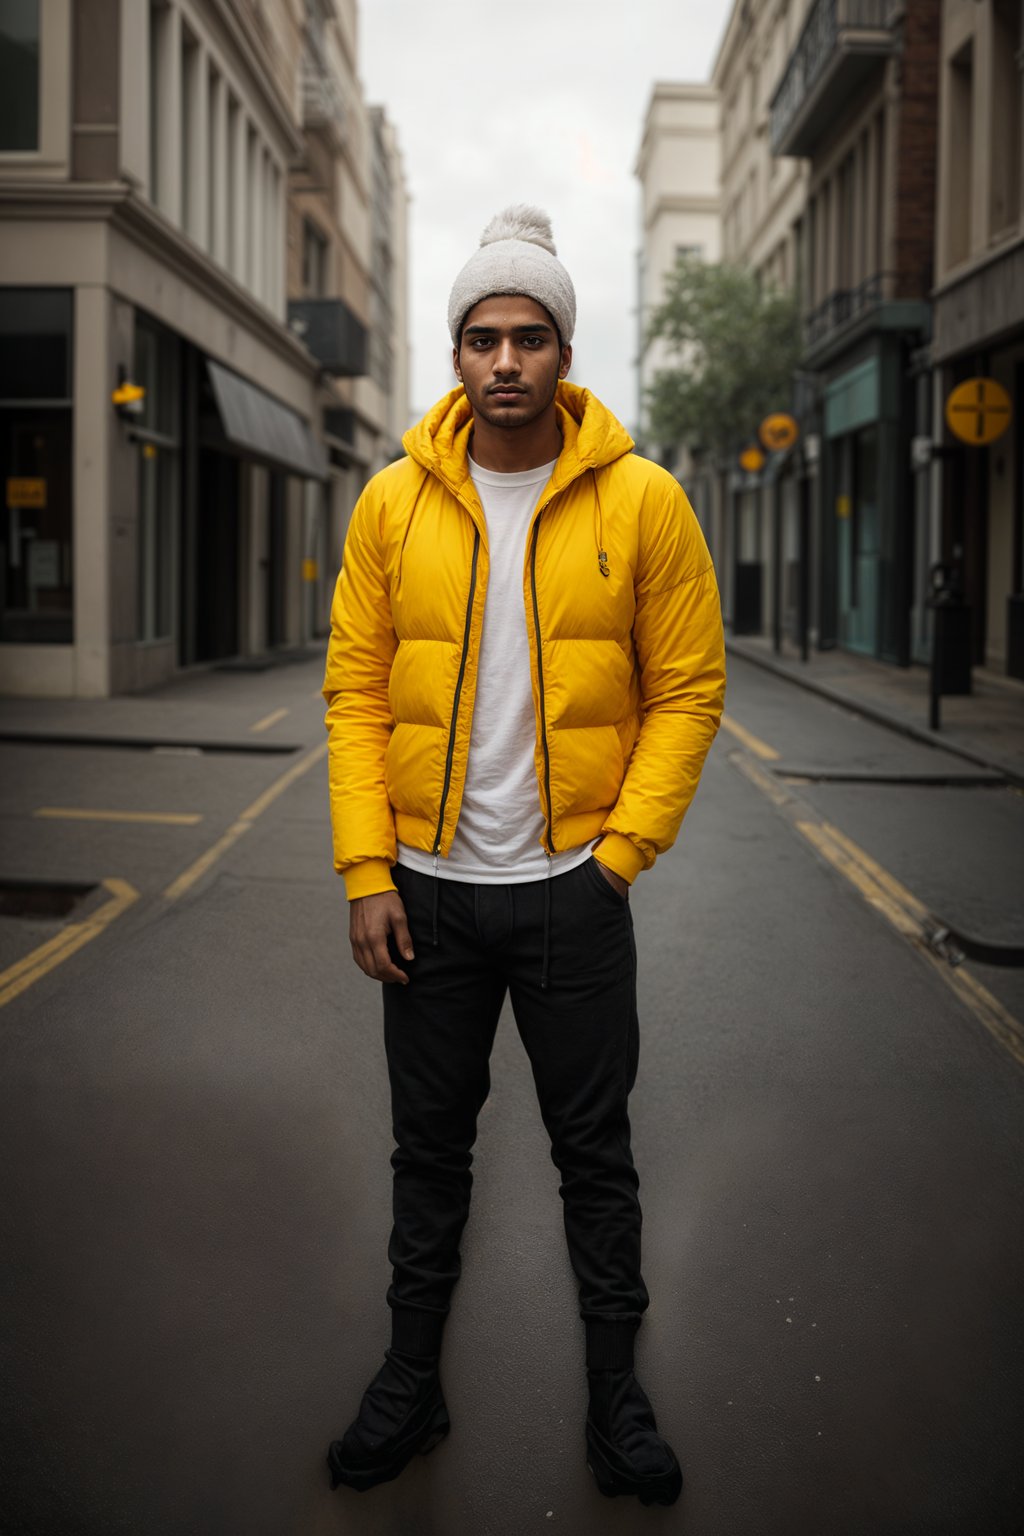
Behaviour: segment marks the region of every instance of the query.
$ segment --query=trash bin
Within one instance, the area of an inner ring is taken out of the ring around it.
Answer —
[[[761,562],[738,562],[735,568],[735,584],[733,610],[733,633],[738,635],[760,634],[762,627],[762,585],[763,567]]]
[[[969,695],[972,690],[972,651],[971,608],[963,599],[962,583],[958,566],[939,563],[931,567],[932,592],[929,601],[933,625],[932,648],[932,694],[937,695]]]
[[[1008,635],[1007,654],[1007,674],[1013,678],[1024,679],[1024,593],[1016,593],[1009,596],[1007,602],[1007,631]]]

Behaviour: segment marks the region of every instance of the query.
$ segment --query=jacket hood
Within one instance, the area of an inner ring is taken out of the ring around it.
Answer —
[[[628,454],[635,444],[617,418],[590,391],[563,380],[557,386],[556,405],[563,446],[551,481],[557,490],[586,471],[603,467]],[[403,446],[411,458],[459,494],[469,478],[468,449],[472,423],[472,410],[462,384],[443,397],[403,438]]]

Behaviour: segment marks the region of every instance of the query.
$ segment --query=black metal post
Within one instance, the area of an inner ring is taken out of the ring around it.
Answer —
[[[799,635],[802,661],[806,663],[809,659],[810,593],[810,479],[805,458],[799,482]]]
[[[781,574],[783,541],[782,536],[782,497],[781,478],[777,476],[773,486],[773,649],[776,654],[781,653],[782,641],[782,579]]]

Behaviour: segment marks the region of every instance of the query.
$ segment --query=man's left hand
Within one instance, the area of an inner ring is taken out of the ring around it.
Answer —
[[[595,857],[594,861],[599,871],[621,898],[626,899],[629,891],[629,882],[606,866]]]

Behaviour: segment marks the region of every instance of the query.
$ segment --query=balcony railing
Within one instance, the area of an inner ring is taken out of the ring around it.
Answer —
[[[878,272],[855,288],[835,290],[814,310],[804,320],[804,343],[806,352],[812,352],[830,337],[851,322],[873,310],[892,297],[895,286],[895,274],[888,272]]]
[[[893,26],[903,9],[903,0],[815,0],[771,104],[771,146],[773,155],[810,155],[824,130],[834,121],[839,108],[895,46]]]
[[[331,71],[325,57],[317,52],[307,41],[302,58],[301,77],[303,126],[308,129],[324,131],[332,135],[339,147],[344,143],[347,124],[345,99],[339,83]]]

